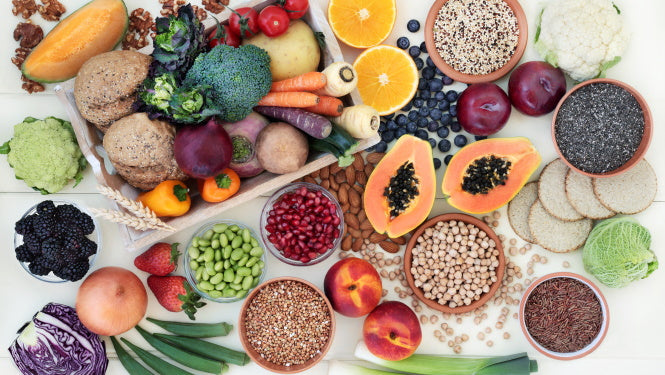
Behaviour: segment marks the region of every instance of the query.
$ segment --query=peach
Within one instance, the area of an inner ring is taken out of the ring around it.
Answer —
[[[360,258],[351,257],[339,261],[332,266],[328,271],[324,280],[324,291],[331,303],[334,310],[343,315],[350,317],[359,317],[367,314],[375,308],[379,302],[382,296],[382,282],[380,276],[372,264]]]
[[[397,301],[386,301],[377,306],[365,319],[363,327],[363,338],[366,345],[371,353],[380,358],[387,360],[400,360],[408,357],[415,352],[422,340],[422,333],[419,321],[415,313],[404,303]]]

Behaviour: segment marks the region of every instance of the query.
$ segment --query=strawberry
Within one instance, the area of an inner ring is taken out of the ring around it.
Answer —
[[[157,276],[165,276],[172,272],[176,269],[177,264],[180,253],[177,249],[178,243],[169,244],[162,242],[154,244],[146,251],[135,258],[134,265],[141,270]]]
[[[169,311],[175,312],[184,311],[191,320],[195,320],[194,315],[198,308],[205,306],[207,304],[200,301],[201,296],[195,293],[187,281],[183,276],[160,276],[150,275],[147,280],[148,285],[160,304]]]

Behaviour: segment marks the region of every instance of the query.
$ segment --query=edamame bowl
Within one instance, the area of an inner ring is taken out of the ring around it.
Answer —
[[[217,302],[234,302],[245,298],[254,287],[262,282],[265,272],[265,250],[260,238],[252,229],[238,222],[220,220],[210,223],[204,226],[193,236],[185,250],[184,263],[186,278],[198,294],[207,299]]]

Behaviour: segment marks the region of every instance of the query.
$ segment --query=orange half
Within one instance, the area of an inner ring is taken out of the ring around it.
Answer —
[[[396,7],[395,0],[330,0],[328,7],[328,20],[332,30],[339,40],[352,47],[359,48],[366,48],[378,45],[386,39],[391,32],[395,22],[396,16]]]
[[[373,107],[382,115],[387,115],[395,112],[410,102],[417,90],[419,78],[417,68],[412,58],[403,50],[396,47],[385,45],[379,45],[366,50],[358,56],[353,65],[358,75],[358,83],[357,87],[363,103]]]

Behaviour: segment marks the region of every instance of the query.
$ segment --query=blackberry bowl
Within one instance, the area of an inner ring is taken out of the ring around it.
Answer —
[[[45,200],[31,207],[16,223],[14,229],[14,242],[15,256],[25,271],[39,280],[52,283],[58,283],[81,280],[90,270],[97,256],[101,239],[101,234],[97,221],[86,209],[74,202],[62,200]]]

